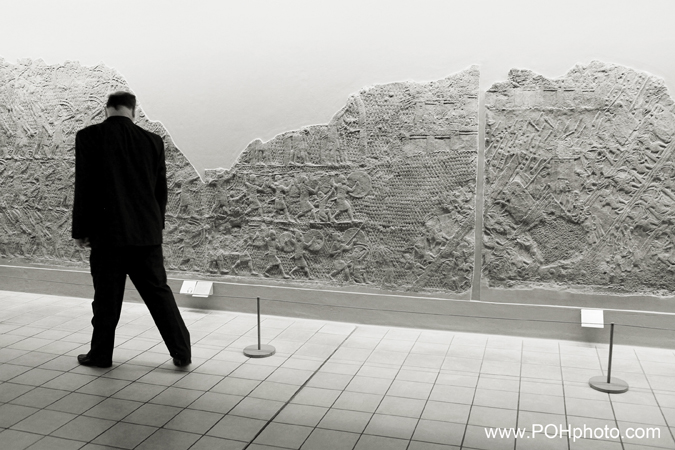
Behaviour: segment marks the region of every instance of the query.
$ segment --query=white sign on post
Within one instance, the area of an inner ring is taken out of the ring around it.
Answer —
[[[209,281],[198,281],[192,295],[194,297],[208,297],[213,294],[213,282]]]
[[[600,309],[581,309],[581,327],[604,328],[604,311]]]
[[[197,284],[197,281],[193,280],[184,280],[180,290],[180,294],[185,294],[189,295],[193,294],[194,291]]]

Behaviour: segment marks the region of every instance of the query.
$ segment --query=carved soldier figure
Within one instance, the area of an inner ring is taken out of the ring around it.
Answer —
[[[228,274],[229,270],[225,269],[225,258],[227,254],[222,248],[218,247],[217,248],[209,250],[209,260],[208,269],[210,273]]]
[[[312,278],[309,270],[307,262],[305,257],[307,249],[311,246],[315,239],[313,236],[309,243],[305,243],[303,237],[302,233],[299,231],[295,231],[295,239],[293,240],[294,250],[294,258],[295,266],[290,272],[291,277],[297,271],[304,272],[308,278]]]
[[[339,233],[335,233],[334,237],[335,241],[332,246],[328,256],[334,256],[334,270],[328,275],[332,280],[337,281],[334,277],[341,273],[344,273],[345,279],[347,281],[351,280],[350,270],[351,263],[345,262],[344,257],[345,253],[349,251],[353,248],[353,243],[345,243],[343,238]]]
[[[277,174],[278,175],[274,175],[273,182],[269,187],[275,192],[275,211],[276,213],[284,215],[289,222],[293,221],[289,214],[288,207],[285,200],[285,194],[290,188],[290,186],[286,186],[282,184],[281,180],[281,176]]]
[[[330,216],[330,220],[334,222],[336,218],[339,214],[344,212],[348,214],[350,221],[354,222],[354,217],[352,207],[346,195],[354,189],[348,186],[346,177],[342,174],[338,176],[337,183],[333,179],[332,184],[335,189],[336,195],[336,206],[337,210],[334,214]]]
[[[300,199],[299,200],[299,204],[300,212],[295,216],[296,220],[309,213],[316,222],[317,220],[316,210],[310,200],[310,195],[315,195],[317,191],[308,185],[308,178],[305,174],[297,176],[296,181],[296,186],[299,192]]]
[[[238,253],[238,259],[231,268],[231,272],[236,275],[238,275],[237,268],[246,268],[250,271],[250,275],[255,276],[260,275],[254,270],[252,258],[248,249],[248,246],[250,242],[250,238],[247,236],[244,241],[244,247],[242,251]]]
[[[243,197],[246,196],[249,202],[248,209],[244,213],[244,215],[257,210],[261,218],[264,216],[262,206],[258,198],[257,193],[259,192],[263,192],[263,186],[259,186],[255,184],[257,182],[257,178],[254,174],[250,174],[247,181],[244,182],[246,188],[246,192],[238,197],[237,197],[232,200],[237,201]]]
[[[269,263],[263,272],[264,277],[270,277],[269,271],[274,268],[278,267],[282,274],[283,278],[287,279],[291,277],[286,274],[284,270],[281,262],[277,255],[279,244],[277,240],[276,232],[274,230],[270,230],[265,240],[267,247],[267,251],[264,256],[268,259]]]

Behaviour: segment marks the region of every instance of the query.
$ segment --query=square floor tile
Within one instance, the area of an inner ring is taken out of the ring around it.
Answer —
[[[291,403],[305,404],[308,405],[330,407],[335,401],[341,393],[343,391],[306,387],[299,391]]]
[[[195,401],[189,405],[189,408],[199,410],[225,414],[231,411],[244,397],[240,396],[210,392],[206,392]]]
[[[434,386],[432,383],[422,383],[410,381],[405,381],[396,379],[392,383],[387,393],[388,396],[394,396],[411,398],[425,400],[429,397],[431,391]]]
[[[229,413],[232,415],[265,420],[270,420],[284,405],[284,403],[276,401],[249,397],[246,397],[237,404]]]
[[[356,411],[369,412],[375,412],[384,397],[383,395],[375,394],[371,394],[343,391],[333,405],[334,408],[344,409]]]
[[[256,444],[293,449],[299,449],[313,430],[314,428],[280,423],[270,423],[252,443]]]
[[[189,409],[185,409],[179,413],[163,426],[164,428],[198,434],[205,434],[209,429],[223,418],[223,414],[214,413]]]
[[[255,387],[259,385],[261,381],[257,380],[250,380],[241,378],[227,377],[210,389],[210,392],[215,392],[243,396],[248,395]]]
[[[398,439],[379,436],[367,435],[362,435],[356,445],[355,450],[407,450],[409,441],[404,439]]]
[[[49,434],[56,430],[76,417],[74,414],[66,413],[58,411],[41,410],[36,412],[32,415],[24,419],[12,426],[12,428],[16,430],[40,434]]]
[[[423,412],[421,418],[427,420],[450,422],[463,424],[467,423],[471,406],[467,404],[463,404],[429,401],[426,404]]]
[[[461,424],[435,421],[423,419],[419,421],[413,436],[413,440],[449,445],[454,445],[459,446],[462,442],[465,426]]]
[[[133,449],[155,432],[158,428],[121,422],[116,424],[94,440],[92,443],[107,446],[120,447],[126,449]]]
[[[0,428],[8,428],[39,411],[40,410],[36,408],[10,404],[2,404],[0,407]]]
[[[2,430],[0,433],[0,442],[2,442],[3,447],[12,450],[22,450],[27,448],[44,437],[40,435],[14,430]]]
[[[35,387],[26,385],[22,385],[13,383],[5,382],[0,382],[0,403],[10,402],[14,399],[19,397],[28,392],[36,388]]]
[[[142,425],[161,427],[178,414],[183,409],[175,407],[163,405],[149,404],[144,404],[123,419],[126,422]]]
[[[204,394],[204,391],[168,387],[149,402],[152,403],[185,408]]]
[[[548,395],[534,394],[521,392],[520,397],[519,410],[542,412],[556,414],[565,414],[565,402],[563,397]]]
[[[510,428],[516,426],[517,412],[515,409],[507,409],[493,408],[478,406],[472,406],[469,418],[469,424],[478,426],[491,427]]]
[[[420,417],[427,401],[413,398],[394,397],[387,395],[382,400],[377,410],[378,414],[403,416],[407,417],[416,418]]]
[[[43,388],[44,387],[38,387],[12,400],[12,403],[20,405],[38,408],[44,408],[62,398],[68,394],[68,392],[59,390]]]
[[[61,399],[46,407],[47,409],[77,414],[81,414],[90,409],[101,402],[106,399],[105,397],[89,395],[90,394],[70,393]]]
[[[468,387],[445,385],[440,385],[436,384],[433,388],[428,399],[432,401],[450,402],[455,403],[472,404],[476,389]]]
[[[83,447],[86,443],[72,440],[59,438],[50,436],[45,436],[40,440],[35,443],[28,448],[28,450],[77,450]]]
[[[251,441],[266,424],[267,421],[250,418],[228,415],[226,415],[213,427],[207,433],[207,435],[220,438],[247,442]]]
[[[476,391],[473,404],[477,406],[482,406],[498,408],[513,409],[518,409],[519,397],[518,392],[503,391],[490,389],[483,389],[479,387]]]
[[[404,439],[410,439],[414,431],[417,424],[418,420],[412,418],[396,416],[390,416],[375,414],[366,428],[364,433],[374,435],[397,438]]]
[[[166,389],[166,387],[158,385],[135,382],[131,384],[113,394],[112,397],[122,399],[146,402],[155,397]]]
[[[624,422],[630,422],[654,425],[661,425],[666,426],[666,423],[660,408],[655,406],[635,405],[613,402],[612,404],[617,421]]]
[[[86,416],[95,417],[112,420],[120,420],[143,405],[143,403],[125,400],[108,398],[109,399],[104,400],[84,413]]]
[[[250,397],[287,402],[299,390],[299,386],[289,384],[279,383],[268,381],[262,381],[249,395]]]
[[[335,409],[330,409],[325,415],[317,427],[340,431],[344,431],[358,433],[362,433],[372,416],[372,414],[363,412]]]
[[[53,436],[68,439],[88,442],[94,439],[117,423],[115,421],[83,416],[78,416],[52,433]]]
[[[316,428],[310,435],[301,448],[303,450],[352,450],[360,436],[358,434],[332,430],[322,429]]]
[[[306,405],[296,404],[287,404],[281,411],[274,420],[276,422],[314,427],[320,422],[328,410],[328,408],[324,407]]]
[[[192,446],[200,437],[199,435],[195,434],[165,429],[159,429],[157,431],[135,448],[135,450],[186,450],[189,448],[193,448]]]

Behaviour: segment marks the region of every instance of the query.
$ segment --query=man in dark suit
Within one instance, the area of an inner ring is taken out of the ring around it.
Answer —
[[[93,303],[93,331],[90,352],[78,356],[79,363],[87,366],[108,367],[112,365],[115,332],[120,316],[127,274],[146,304],[176,366],[182,367],[191,363],[190,337],[167,281],[162,252],[162,236],[167,198],[167,187],[164,143],[161,137],[134,124],[136,97],[128,92],[117,92],[109,96],[106,106],[106,121],[80,130],[76,136],[76,169],[72,235],[78,245],[91,248],[90,265],[95,293]]]

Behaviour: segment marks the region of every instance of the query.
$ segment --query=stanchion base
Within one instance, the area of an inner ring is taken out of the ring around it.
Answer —
[[[607,376],[597,376],[589,379],[589,385],[594,389],[601,392],[608,393],[624,393],[628,391],[629,387],[627,383],[623,380],[616,378],[611,378],[611,382],[607,383]]]
[[[274,355],[276,351],[275,347],[268,345],[261,345],[259,349],[257,345],[250,345],[245,348],[243,352],[246,356],[253,358],[261,358],[268,357]]]

